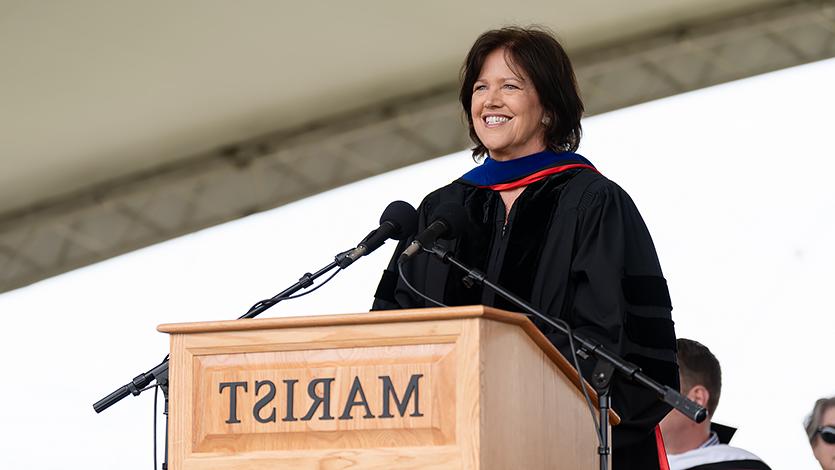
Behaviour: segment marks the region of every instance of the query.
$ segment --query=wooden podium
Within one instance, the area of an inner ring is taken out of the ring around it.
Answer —
[[[169,460],[172,470],[211,469],[526,469],[597,469],[597,442],[591,416],[578,387],[578,374],[525,316],[478,306],[441,309],[422,309],[357,314],[160,325],[159,331],[171,334]]]

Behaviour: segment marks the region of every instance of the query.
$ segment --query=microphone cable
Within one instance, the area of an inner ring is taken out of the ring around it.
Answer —
[[[155,388],[154,398],[153,413],[153,453],[154,457],[153,460],[154,470],[156,470],[158,461],[157,460],[158,456],[157,443],[157,417],[158,399],[159,385],[157,384],[150,386]]]
[[[448,306],[418,291],[408,280],[405,275],[403,270],[403,266],[404,262],[398,262],[397,265],[398,269],[398,273],[400,277],[404,283],[411,291],[419,296],[423,299],[432,304],[439,307],[447,308]]]
[[[308,295],[317,290],[329,282],[338,274],[344,270],[341,268],[337,267],[336,271],[329,276],[323,281],[311,289],[298,294],[296,294],[286,297],[280,298],[277,302],[285,300],[299,298]]]
[[[154,395],[153,414],[153,460],[154,470],[157,470],[158,458],[157,440],[158,420],[158,394],[161,386],[157,381],[154,384],[144,388],[145,389],[140,390],[140,393],[151,388],[155,389]],[[167,354],[161,363],[168,361],[170,354]],[[166,449],[167,447],[167,432],[166,434]],[[167,470],[167,468],[162,469]]]
[[[317,290],[329,282],[338,274],[344,270],[338,266],[336,270],[323,281],[314,287],[299,294],[284,297],[279,295],[277,295],[269,299],[266,299],[259,301],[250,308],[245,315],[246,315],[263,306],[269,308],[284,300],[293,299],[307,295]],[[306,273],[299,281],[303,281],[311,276],[311,273]],[[308,285],[303,288],[307,289],[314,284],[311,279]]]

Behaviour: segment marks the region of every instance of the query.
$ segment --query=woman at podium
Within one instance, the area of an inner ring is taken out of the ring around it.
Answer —
[[[580,143],[583,107],[571,63],[559,42],[549,33],[539,29],[505,28],[482,33],[470,50],[461,71],[460,101],[467,119],[475,157],[481,164],[455,181],[427,195],[419,207],[419,231],[429,226],[439,205],[452,201],[464,207],[470,221],[457,239],[441,241],[458,260],[487,274],[487,278],[526,300],[545,315],[567,321],[575,331],[593,339],[637,365],[655,380],[679,389],[670,298],[651,237],[635,205],[626,192],[601,174],[591,161],[576,152]],[[612,432],[614,470],[659,468],[659,446],[653,429],[669,410],[654,394],[616,378],[611,389],[613,407],[623,420]],[[513,311],[518,309],[490,291],[469,283],[462,272],[429,256],[420,255],[403,265],[404,276],[423,294],[448,306],[482,304]],[[377,288],[373,310],[430,306],[423,299],[409,290],[397,273],[398,256],[412,240],[403,240]],[[566,338],[544,323],[534,322],[566,357],[571,357]],[[595,365],[593,359],[581,360],[582,375],[588,377]]]

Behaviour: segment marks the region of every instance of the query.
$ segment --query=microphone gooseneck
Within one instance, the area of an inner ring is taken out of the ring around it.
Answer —
[[[440,205],[434,212],[432,218],[433,222],[422,232],[413,241],[404,251],[399,258],[398,263],[403,263],[426,247],[432,247],[438,239],[451,239],[456,238],[464,231],[468,221],[468,215],[462,206],[455,203],[448,202]]]
[[[391,203],[387,206],[380,218],[380,226],[371,232],[354,248],[339,256],[337,260],[340,268],[345,268],[361,257],[369,254],[381,246],[389,239],[401,240],[415,234],[417,230],[417,212],[413,206],[406,202],[398,200]]]

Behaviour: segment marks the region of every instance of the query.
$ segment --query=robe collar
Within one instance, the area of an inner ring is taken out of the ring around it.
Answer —
[[[581,155],[571,152],[565,152],[557,153],[549,150],[519,158],[506,161],[497,161],[488,156],[482,164],[462,176],[457,181],[467,185],[500,191],[525,186],[543,179],[548,176],[568,170],[578,168],[586,168],[597,171],[591,162]]]

